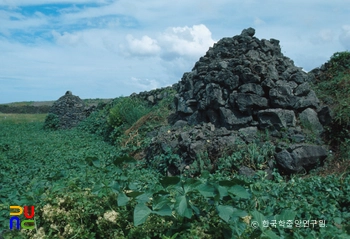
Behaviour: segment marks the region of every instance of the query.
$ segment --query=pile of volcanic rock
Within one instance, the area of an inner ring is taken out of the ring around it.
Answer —
[[[196,160],[196,155],[206,153],[215,160],[225,148],[232,146],[237,141],[243,141],[249,143],[255,140],[258,131],[268,131],[276,137],[289,139],[291,143],[277,148],[274,160],[280,168],[290,173],[295,173],[305,169],[309,169],[319,164],[328,154],[320,139],[324,126],[331,121],[331,114],[328,107],[321,105],[315,93],[310,87],[312,76],[294,65],[293,61],[283,55],[278,40],[273,39],[267,40],[254,37],[255,31],[252,27],[243,31],[240,35],[221,39],[200,58],[191,71],[184,74],[180,82],[176,85],[177,93],[175,98],[176,116],[172,128],[164,132],[161,130],[153,137],[153,141],[149,149],[148,159],[151,160],[155,154],[161,154],[170,148],[172,152],[178,154],[182,160],[182,165],[172,170],[176,174]],[[314,134],[315,142],[311,143],[307,140],[310,134]]]
[[[85,102],[78,96],[73,95],[71,91],[67,91],[65,94],[56,101],[54,103],[48,112],[57,116],[59,120],[58,127],[60,129],[69,129],[76,126],[80,122],[86,118],[94,109],[94,107],[86,107]]]

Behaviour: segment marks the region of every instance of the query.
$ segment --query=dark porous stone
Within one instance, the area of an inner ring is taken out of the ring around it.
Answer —
[[[316,166],[327,157],[327,150],[322,146],[316,145],[300,144],[292,145],[288,148],[283,150],[275,155],[278,164],[285,170],[291,173],[296,173],[304,170],[308,171]]]
[[[244,166],[243,166],[239,168],[239,175],[241,175],[251,178],[255,176],[256,172],[252,169],[248,167]]]
[[[259,121],[259,126],[262,130],[266,128],[279,130],[284,128],[293,127],[296,125],[296,119],[294,111],[290,110],[278,109],[266,109],[268,110],[263,110],[259,111],[257,116]]]

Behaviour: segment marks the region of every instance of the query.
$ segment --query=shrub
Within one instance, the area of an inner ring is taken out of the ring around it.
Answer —
[[[109,137],[113,129],[108,123],[107,121],[107,117],[108,113],[107,110],[102,108],[102,109],[92,112],[89,117],[88,117],[84,120],[78,125],[78,128],[87,132],[101,136],[102,136],[105,141],[109,141]]]
[[[332,73],[336,73],[340,71],[345,71],[350,69],[350,52],[347,51],[343,52],[335,52],[328,63],[328,67],[331,72]]]
[[[334,114],[332,123],[326,127],[326,139],[333,148],[341,153],[341,158],[346,158],[350,149],[349,140],[350,120],[350,52],[336,52],[325,65],[325,70],[316,79],[314,86],[316,93],[321,100],[330,106]]]
[[[331,58],[325,65],[326,69],[316,81],[315,86],[316,91],[321,99],[331,106],[331,107],[334,112],[334,122],[341,125],[346,126],[350,126],[350,60],[350,52],[336,52]]]
[[[255,170],[265,170],[268,166],[268,162],[275,152],[275,146],[270,142],[268,141],[263,143],[251,143],[247,145],[243,144],[238,146],[237,150],[228,155],[224,155],[224,156],[218,159],[216,163],[219,171],[224,172],[224,171],[228,172],[232,172],[234,170],[238,170],[242,166],[247,166]]]
[[[125,126],[129,126],[130,127],[132,125],[139,119],[143,116],[150,112],[150,107],[148,107],[147,103],[139,99],[132,97],[127,97],[123,98],[110,110],[108,118],[108,123],[113,127]]]
[[[56,114],[50,113],[49,113],[46,118],[45,120],[44,127],[46,129],[50,129],[57,130],[59,128],[59,124],[60,122],[59,118]]]

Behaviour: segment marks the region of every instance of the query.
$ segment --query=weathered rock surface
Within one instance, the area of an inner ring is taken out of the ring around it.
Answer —
[[[327,150],[322,146],[302,144],[300,145],[292,145],[286,149],[283,150],[275,155],[278,164],[285,170],[291,173],[295,173],[299,172],[303,170],[308,170],[314,167],[327,157]]]
[[[94,107],[89,107],[91,108],[86,107],[84,101],[77,96],[73,95],[71,91],[67,91],[64,96],[60,97],[57,101],[56,100],[48,112],[55,115],[59,117],[59,123],[58,128],[63,129],[68,129],[76,126],[79,122],[83,120],[92,112]]]
[[[244,142],[237,131],[228,131],[225,127],[217,128],[211,123],[205,123],[192,127],[187,130],[185,130],[188,125],[186,121],[179,121],[169,129],[165,127],[161,128],[153,139],[152,146],[148,148],[147,156],[154,157],[154,155],[166,154],[170,153],[179,155],[182,160],[179,162],[173,162],[172,168],[175,169],[169,173],[173,175],[177,174],[184,169],[185,166],[191,164],[199,157],[205,155],[213,160],[213,166],[215,159],[222,156],[226,152],[234,150],[236,145],[241,144]]]
[[[260,128],[264,129],[265,128],[280,130],[284,128],[293,127],[297,126],[296,125],[296,118],[294,113],[295,112],[291,110],[277,109],[269,109],[265,110],[262,110],[258,112],[258,116],[259,124]]]
[[[311,108],[307,108],[302,112],[300,113],[299,117],[302,125],[306,128],[308,128],[316,133],[322,133],[323,131],[323,127],[319,120],[317,113],[312,109]]]

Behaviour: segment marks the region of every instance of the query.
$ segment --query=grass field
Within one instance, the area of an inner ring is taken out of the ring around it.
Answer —
[[[20,123],[37,122],[44,122],[47,114],[10,114],[0,113],[0,123]]]

